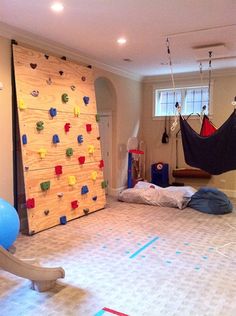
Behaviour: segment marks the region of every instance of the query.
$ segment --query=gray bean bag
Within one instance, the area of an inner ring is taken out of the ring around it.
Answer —
[[[226,214],[232,212],[233,208],[233,206],[228,197],[222,192],[215,188],[205,187],[201,187],[197,192],[193,194],[189,203],[188,202],[188,207],[190,207],[197,210],[205,213],[219,215]]]

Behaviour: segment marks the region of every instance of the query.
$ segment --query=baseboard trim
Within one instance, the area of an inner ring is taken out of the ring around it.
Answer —
[[[123,187],[115,188],[108,188],[108,195],[115,197],[117,197],[120,192],[127,188],[126,186],[121,186]]]

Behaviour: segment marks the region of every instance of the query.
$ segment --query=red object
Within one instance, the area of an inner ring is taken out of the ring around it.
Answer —
[[[56,167],[55,165],[55,174],[58,175],[62,174],[62,166],[61,165],[57,165]]]
[[[103,168],[104,166],[104,160],[100,160],[99,167],[99,168]]]
[[[139,150],[135,149],[127,151],[130,153],[137,154],[144,154],[144,151]]]
[[[64,128],[65,132],[69,132],[69,131],[71,127],[70,123],[66,123],[64,126]]]
[[[207,137],[213,134],[217,129],[209,119],[206,115],[204,115],[201,128],[200,135],[200,136]]]
[[[87,132],[91,132],[92,130],[92,125],[90,124],[86,124],[86,130]]]
[[[75,200],[71,202],[71,206],[73,210],[74,209],[78,208],[79,204],[78,206],[78,200]]]
[[[26,206],[29,210],[30,209],[35,207],[35,199],[33,198],[31,198],[27,200],[26,202]]]
[[[109,308],[104,307],[104,308],[101,310],[106,311],[112,314],[120,316],[130,316],[127,314],[125,314],[114,310]]]
[[[85,156],[82,156],[78,157],[79,164],[84,164],[85,162]]]

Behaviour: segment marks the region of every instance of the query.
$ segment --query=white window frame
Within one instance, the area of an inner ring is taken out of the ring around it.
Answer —
[[[166,86],[158,86],[157,88],[156,84],[154,87],[153,85],[153,107],[152,116],[154,120],[162,120],[166,117],[165,115],[161,116],[157,116],[156,113],[156,108],[157,104],[156,103],[157,99],[157,95],[159,91],[168,91],[172,90],[173,92],[173,87],[165,85]],[[187,85],[188,84],[184,84],[176,86],[176,90],[182,90],[182,94],[188,89],[192,89],[196,88],[207,87],[208,89],[208,84],[207,82],[204,82],[200,83],[195,83]],[[208,107],[208,116],[211,117],[213,113],[212,96],[213,98],[213,81],[211,82],[210,93],[210,103]],[[191,119],[199,119],[199,116],[196,114],[198,113],[193,113],[190,118]],[[174,117],[174,115],[168,115],[168,117]],[[182,102],[183,100],[183,94],[182,96]],[[175,104],[172,105],[175,106]]]

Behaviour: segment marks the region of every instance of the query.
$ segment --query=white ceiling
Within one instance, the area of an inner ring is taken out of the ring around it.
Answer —
[[[204,59],[203,70],[208,68],[208,54],[209,50],[213,51],[212,69],[216,69],[236,67],[236,0],[230,0],[60,0],[64,5],[64,12],[60,14],[53,13],[50,9],[51,1],[45,0],[0,0],[0,21],[11,26],[33,34],[48,41],[53,41],[71,50],[101,63],[141,76],[148,76],[166,74],[170,72],[166,47],[166,38],[169,38],[174,73],[199,71],[199,59]],[[197,46],[211,45],[216,43],[225,44],[212,49],[192,49]],[[127,44],[121,47],[117,45],[116,39],[124,35],[127,39]],[[123,58],[130,58],[133,62],[124,62]]]

